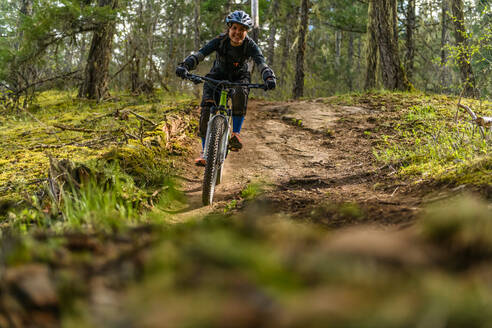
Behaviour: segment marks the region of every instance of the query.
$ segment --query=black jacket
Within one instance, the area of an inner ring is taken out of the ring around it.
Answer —
[[[224,33],[211,40],[197,52],[187,57],[184,62],[187,69],[192,70],[207,56],[216,51],[216,57],[212,69],[208,75],[217,78],[221,78],[231,80],[237,80],[245,77],[249,77],[248,64],[248,60],[252,59],[257,66],[258,70],[261,75],[267,68],[273,77],[273,72],[267,65],[264,57],[259,47],[252,39],[247,36],[241,45],[242,46],[234,47],[230,44],[230,39],[228,35]]]

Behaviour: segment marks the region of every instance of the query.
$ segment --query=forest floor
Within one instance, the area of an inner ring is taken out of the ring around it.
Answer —
[[[384,120],[384,113],[356,106],[335,106],[314,101],[280,102],[251,101],[249,107],[249,112],[242,135],[244,146],[243,150],[229,154],[225,167],[223,183],[217,187],[215,194],[216,203],[210,208],[203,208],[201,204],[201,187],[203,168],[188,166],[185,172],[186,192],[190,201],[188,207],[182,211],[192,216],[199,212],[223,209],[241,211],[245,205],[241,196],[247,188],[256,189],[255,206],[261,204],[262,210],[283,213],[292,217],[335,228],[358,224],[374,223],[384,225],[397,225],[410,223],[419,210],[423,194],[411,186],[411,182],[395,177],[395,171],[375,161],[373,152],[376,136],[369,136],[363,132],[372,131],[379,121]],[[341,208],[341,213],[336,212]]]
[[[159,176],[153,189],[137,189],[149,200],[138,211],[140,219],[121,227],[95,224],[98,220],[67,228],[25,211],[15,217],[30,223],[18,231],[10,229],[12,217],[3,223],[0,280],[0,327],[92,327],[178,327],[193,326],[256,327],[267,326],[290,327],[328,325],[366,327],[434,326],[448,324],[486,326],[492,322],[492,300],[488,278],[492,272],[491,171],[490,145],[478,140],[474,155],[464,156],[443,148],[438,135],[426,132],[409,136],[406,131],[423,130],[441,120],[454,128],[452,117],[455,99],[399,94],[383,93],[283,102],[251,100],[242,134],[244,149],[228,155],[222,183],[217,187],[214,205],[206,207],[201,206],[202,168],[193,165],[193,158],[199,150],[198,140],[171,133],[172,121],[180,115],[166,116],[167,150],[173,155],[172,168],[182,195],[166,198],[165,187],[159,186]],[[154,132],[149,132],[150,141],[140,140],[142,145],[162,145],[164,136],[156,140]],[[146,114],[160,126],[155,109]],[[91,217],[115,215],[98,209]],[[427,135],[431,141],[427,148],[419,148]],[[107,158],[100,149],[93,156]],[[43,214],[52,209],[39,206]],[[122,188],[127,200],[129,189]],[[429,154],[423,160],[421,152]]]

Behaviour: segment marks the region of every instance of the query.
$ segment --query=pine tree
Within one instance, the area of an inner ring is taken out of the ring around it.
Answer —
[[[304,78],[305,74],[304,69],[304,61],[306,46],[306,39],[308,26],[309,4],[309,0],[302,0],[301,5],[301,11],[299,28],[298,43],[298,48],[296,60],[296,71],[294,84],[293,91],[293,98],[297,99],[303,96],[304,90]]]
[[[115,31],[115,18],[102,21],[98,23],[93,35],[86,65],[84,81],[79,89],[79,97],[99,100],[105,97],[108,93],[108,84],[109,64],[111,59],[112,51],[113,39]],[[99,0],[98,6],[101,8],[109,8],[116,11],[118,4],[118,0]]]

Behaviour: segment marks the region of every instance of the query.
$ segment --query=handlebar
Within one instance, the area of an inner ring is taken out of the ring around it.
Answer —
[[[242,83],[232,82],[225,80],[216,80],[208,77],[196,75],[195,74],[187,73],[185,76],[185,78],[191,81],[196,84],[203,83],[204,81],[209,82],[218,86],[222,86],[226,88],[241,87],[246,87],[252,89],[256,88],[259,89],[267,90],[267,88],[265,84],[260,84]]]

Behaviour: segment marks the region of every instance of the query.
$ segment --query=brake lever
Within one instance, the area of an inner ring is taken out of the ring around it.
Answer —
[[[189,80],[195,84],[199,84],[203,82],[202,81],[200,78],[189,73],[188,72],[185,76],[185,78]]]
[[[199,84],[203,82],[202,79],[201,79],[197,77],[192,77],[191,80],[194,84]]]

